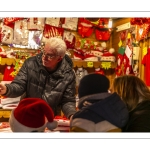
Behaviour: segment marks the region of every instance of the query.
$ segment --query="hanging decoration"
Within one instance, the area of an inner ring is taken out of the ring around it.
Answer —
[[[127,31],[121,31],[119,35],[119,40],[120,40],[118,44],[119,47],[117,55],[117,66],[115,70],[116,74],[116,76],[126,75],[130,74],[134,74],[133,69],[132,58],[133,60],[133,47],[132,42],[133,44],[133,39],[132,32],[129,30],[125,30]]]
[[[16,22],[17,21],[24,19],[25,18],[12,17],[7,17],[3,19],[3,23],[6,25],[8,25]]]
[[[135,37],[137,41],[138,41],[142,40],[146,38],[149,30],[150,30],[150,18],[131,18],[130,21],[131,25],[135,25],[135,30],[136,34],[135,32],[136,37]]]
[[[57,27],[46,24],[45,23],[43,34],[42,42],[46,42],[48,38],[49,39],[51,37],[55,37],[62,38],[63,36],[64,29],[62,28]]]
[[[28,48],[33,49],[39,49],[41,45],[41,41],[43,33],[41,32],[43,31],[38,30],[40,31],[29,31],[28,44]]]
[[[17,21],[13,24],[15,24],[14,27],[14,31],[13,44],[22,45],[27,46],[28,44],[28,40],[29,32],[27,28],[27,19],[22,20],[18,21]]]
[[[51,18],[46,18],[45,23],[46,24],[57,27],[61,27],[60,20],[60,18],[53,17]]]
[[[109,40],[111,33],[109,30],[102,30],[96,29],[95,31],[96,39],[98,40],[105,41]]]
[[[74,49],[75,48],[75,44],[76,38],[74,34],[72,32],[68,31],[64,31],[63,35],[63,39],[65,42],[67,46],[67,49]]]
[[[78,32],[81,36],[81,37],[85,38],[83,37],[90,37],[92,34],[94,30],[93,26],[91,22],[83,18],[80,18],[78,22]]]
[[[29,18],[28,21],[28,30],[43,30],[44,28],[44,23],[45,25],[44,21],[45,23],[45,18],[41,18],[35,17],[37,18]]]
[[[0,42],[6,44],[11,44],[13,40],[13,28],[10,27],[6,25],[2,24],[1,23],[0,30]]]
[[[62,28],[71,30],[76,31],[77,29],[78,22],[78,18],[74,17],[72,17],[70,18],[68,17],[64,19],[64,23],[62,24]]]
[[[110,18],[84,18],[87,22],[92,24],[94,26],[100,28],[111,28],[112,26],[112,19]]]

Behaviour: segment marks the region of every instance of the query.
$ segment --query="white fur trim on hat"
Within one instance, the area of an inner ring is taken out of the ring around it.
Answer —
[[[54,122],[47,122],[46,127],[50,130],[54,129],[58,126],[58,122],[56,121],[52,121]]]
[[[101,45],[103,48],[106,48],[106,42],[102,42]]]
[[[114,53],[115,52],[114,48],[110,48],[109,51],[110,53]]]
[[[18,122],[14,116],[14,110],[12,110],[11,115],[9,121],[10,127],[13,133],[14,132],[30,132],[35,131],[40,132],[44,132],[45,128],[46,128],[46,124],[45,124],[42,126],[38,128],[33,128],[25,126],[19,122]]]

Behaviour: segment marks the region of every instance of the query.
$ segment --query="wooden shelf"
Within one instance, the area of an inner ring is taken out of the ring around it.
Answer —
[[[102,68],[102,62],[98,61],[95,62],[93,61],[94,62],[90,61],[76,60],[72,59],[73,61],[74,67],[79,67],[90,68],[94,68],[92,67],[97,68]],[[15,65],[16,61],[16,59],[12,58],[1,58],[0,61],[0,65]],[[116,62],[111,62],[111,68],[115,68],[116,66]],[[88,64],[91,63],[91,65]]]
[[[101,66],[102,62],[98,61],[97,62],[87,61],[79,60],[75,60],[73,59],[74,68],[75,67],[79,67],[90,68],[88,64],[88,63],[92,62],[91,68],[94,68],[92,67],[97,68],[102,68],[102,64]],[[115,68],[116,66],[116,62],[111,62],[111,68]]]
[[[8,109],[0,109],[0,122],[8,122],[10,117],[11,113],[12,110]]]
[[[14,58],[0,58],[0,65],[15,65],[16,61]]]

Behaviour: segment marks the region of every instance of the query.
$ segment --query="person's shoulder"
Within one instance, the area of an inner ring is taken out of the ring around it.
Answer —
[[[150,111],[150,100],[145,100],[141,102],[140,102],[133,111],[134,112],[141,110],[146,110]]]
[[[68,63],[69,67],[73,68],[73,62],[71,58],[66,54],[64,57],[65,61]]]
[[[33,64],[38,63],[38,58],[37,57],[39,56],[36,55],[34,56],[32,56],[28,58],[24,61],[24,65],[25,64],[28,66],[33,66]],[[39,59],[40,61],[40,58]]]
[[[35,56],[34,56],[27,58],[26,61],[31,61],[35,59]]]

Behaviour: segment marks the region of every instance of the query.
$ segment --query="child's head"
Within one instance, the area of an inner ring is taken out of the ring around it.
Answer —
[[[110,86],[110,82],[108,78],[105,75],[99,74],[92,73],[94,74],[89,74],[83,77],[80,81],[79,88],[78,87],[78,92],[79,98],[83,97],[88,95],[101,93],[108,92],[109,86]]]
[[[28,98],[21,100],[18,106],[13,111],[12,109],[11,115],[9,121],[11,129],[14,132],[44,132],[44,131],[46,127],[51,130],[57,127],[57,122],[52,119],[54,119],[54,115],[52,110],[50,106],[43,100],[39,98]]]

